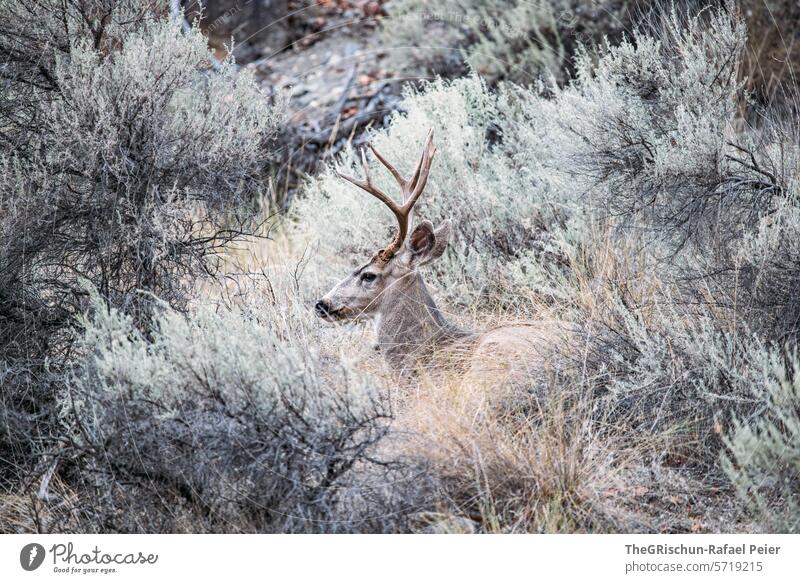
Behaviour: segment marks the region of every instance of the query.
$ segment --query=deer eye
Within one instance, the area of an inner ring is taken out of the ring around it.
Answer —
[[[372,273],[362,273],[360,278],[362,282],[367,283],[373,282],[376,278],[376,274]]]

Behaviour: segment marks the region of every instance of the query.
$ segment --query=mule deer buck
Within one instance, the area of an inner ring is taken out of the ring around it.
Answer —
[[[345,278],[316,303],[315,310],[319,317],[332,321],[341,321],[372,318],[376,321],[377,349],[381,351],[392,368],[401,374],[414,372],[420,365],[429,363],[433,357],[456,356],[455,361],[473,374],[529,372],[532,364],[546,356],[548,343],[553,343],[553,322],[531,322],[498,328],[480,333],[463,329],[449,323],[432,298],[419,272],[420,268],[439,258],[445,252],[451,227],[448,219],[436,228],[428,219],[413,225],[414,207],[425,189],[435,151],[432,128],[428,134],[421,156],[411,179],[407,179],[370,144],[371,151],[392,175],[401,189],[403,203],[399,204],[372,183],[365,152],[361,152],[364,180],[338,173],[340,177],[371,194],[385,204],[396,217],[398,228],[389,245],[375,253],[372,258]]]

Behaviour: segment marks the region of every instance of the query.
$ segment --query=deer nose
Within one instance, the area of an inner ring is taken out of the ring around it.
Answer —
[[[330,310],[328,304],[323,300],[318,300],[315,305],[315,311],[317,315],[321,317],[325,317],[330,314]]]

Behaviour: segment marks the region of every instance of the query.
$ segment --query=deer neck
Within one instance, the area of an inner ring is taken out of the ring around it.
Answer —
[[[448,322],[435,303],[420,275],[415,271],[394,284],[384,295],[383,309],[379,312],[376,324],[378,347],[393,368],[412,372],[420,362],[430,356],[432,352],[474,334]]]

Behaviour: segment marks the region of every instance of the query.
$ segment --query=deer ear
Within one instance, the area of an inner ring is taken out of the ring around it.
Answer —
[[[441,223],[434,233],[435,235],[435,245],[431,252],[431,260],[439,258],[444,252],[449,242],[451,227],[451,221],[448,219]]]
[[[449,239],[450,225],[450,221],[444,221],[438,228],[434,230],[432,223],[426,220],[420,222],[414,229],[408,240],[407,246],[412,255],[411,262],[414,266],[420,266],[428,263],[440,257],[443,253],[447,245]]]

